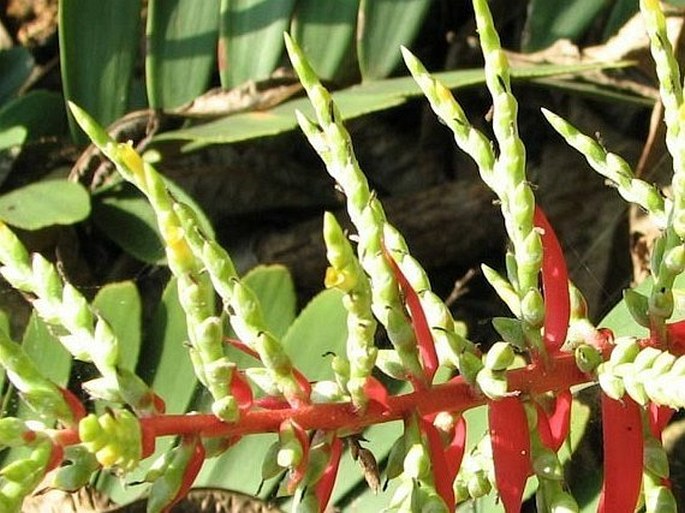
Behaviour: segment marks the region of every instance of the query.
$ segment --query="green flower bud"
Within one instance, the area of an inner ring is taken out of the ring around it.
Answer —
[[[262,332],[258,335],[257,344],[257,349],[266,368],[281,376],[290,374],[292,367],[290,360],[284,351],[280,342],[272,335],[268,332]]]
[[[226,422],[234,422],[238,420],[239,412],[238,404],[234,396],[226,396],[216,400],[212,404],[211,409],[213,414],[220,419]]]
[[[407,452],[404,435],[402,435],[396,439],[390,449],[388,459],[385,470],[386,479],[391,480],[395,478],[401,474],[403,470],[404,462]]]
[[[512,346],[506,342],[497,342],[490,348],[484,358],[484,362],[485,368],[494,371],[505,371],[514,361],[515,355]]]
[[[656,439],[652,437],[647,437],[645,441],[644,452],[644,462],[645,468],[659,478],[668,478],[670,473],[668,458],[666,452],[660,442]]]
[[[397,351],[392,349],[379,349],[376,360],[376,366],[385,374],[395,379],[402,380],[407,379],[407,371]]]
[[[495,270],[482,263],[481,267],[483,274],[498,295],[516,317],[520,316],[520,304],[518,295],[510,283],[506,280]]]
[[[404,472],[408,478],[420,480],[426,479],[430,474],[431,465],[430,460],[423,445],[419,443],[416,443],[411,445],[405,456],[403,464]]]
[[[634,361],[640,350],[638,341],[633,337],[623,337],[615,340],[615,346],[611,353],[609,362],[614,366],[623,363],[630,363]]]
[[[624,289],[623,296],[625,303],[628,308],[630,313],[635,321],[642,326],[647,327],[651,326],[648,312],[649,307],[648,302],[648,298],[640,293],[633,289]]]
[[[279,466],[283,468],[294,468],[302,461],[303,453],[303,449],[299,442],[296,438],[292,438],[282,443],[277,453],[276,461]]]
[[[645,493],[645,501],[646,511],[650,513],[677,513],[678,509],[675,499],[670,489],[664,486],[658,486]]]
[[[474,473],[468,480],[467,485],[468,494],[472,499],[477,499],[486,495],[489,494],[492,488],[492,484],[483,471],[479,470]]]
[[[653,290],[649,300],[649,308],[650,314],[666,319],[670,318],[673,312],[674,303],[672,289],[663,287],[661,289]]]
[[[475,354],[469,351],[465,351],[460,354],[458,360],[460,373],[468,383],[475,383],[478,374],[483,367],[482,359]]]
[[[633,363],[635,372],[640,372],[646,369],[651,368],[654,363],[657,359],[663,352],[651,346],[649,346],[640,350],[638,354],[635,358]]]
[[[602,357],[598,350],[594,347],[589,345],[584,344],[579,346],[575,350],[575,354],[576,364],[581,371],[587,373],[593,373],[602,362]]]
[[[29,458],[12,461],[0,470],[0,475],[6,480],[20,484],[29,483],[40,479],[44,473],[44,468],[40,463]]]
[[[682,245],[678,245],[667,252],[664,256],[664,263],[666,267],[669,271],[675,275],[681,274],[685,269],[685,247]]]
[[[678,357],[673,364],[670,369],[669,374],[673,376],[685,376],[685,355],[681,355],[683,356]]]
[[[524,321],[534,328],[539,328],[543,326],[545,312],[544,307],[544,300],[539,290],[530,288],[521,301],[521,314]]]
[[[644,386],[638,379],[635,373],[631,373],[623,376],[623,382],[626,393],[640,405],[644,406],[650,402],[650,399],[647,394]]]
[[[262,480],[265,481],[277,476],[284,470],[277,462],[277,456],[280,449],[280,443],[277,441],[270,445],[263,459],[261,471]]]
[[[26,444],[28,440],[34,433],[28,428],[23,420],[13,417],[5,417],[0,419],[0,447],[13,447],[22,446]]]
[[[311,401],[314,403],[324,403],[341,402],[347,400],[348,398],[340,388],[336,382],[327,380],[320,380],[313,384],[311,392]],[[363,383],[367,380],[363,378],[361,388],[363,388]],[[349,384],[356,380],[350,380]]]
[[[506,378],[506,374],[500,371],[494,371],[490,369],[484,368],[479,371],[476,377],[476,381],[483,394],[490,399],[496,400],[508,396],[508,384]]]
[[[654,361],[652,367],[657,374],[663,374],[669,372],[676,360],[676,356],[664,350]]]
[[[613,375],[610,371],[606,372],[600,372],[598,367],[598,379],[600,386],[605,394],[609,397],[615,400],[618,400],[622,398],[625,392],[625,388],[622,379]]]
[[[564,478],[563,469],[556,454],[551,449],[543,448],[534,456],[532,464],[535,474],[542,479],[547,479],[557,481],[563,481]]]

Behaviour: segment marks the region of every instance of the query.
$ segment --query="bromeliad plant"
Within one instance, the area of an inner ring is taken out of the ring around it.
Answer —
[[[595,382],[601,385],[605,470],[599,512],[631,513],[642,503],[648,512],[676,511],[661,434],[673,411],[684,406],[685,326],[672,322],[674,280],[685,268],[685,161],[682,154],[685,119],[681,77],[666,36],[664,17],[656,0],[642,0],[641,6],[652,43],[666,115],[667,143],[674,160],[672,196],[665,199],[656,188],[634,177],[626,163],[552,113],[544,111],[550,124],[628,199],[645,209],[662,231],[652,251],[653,284],[648,297],[629,289],[624,299],[636,321],[650,330],[648,337],[618,337],[589,323],[581,294],[570,285],[560,245],[525,176],[525,149],[517,130],[517,103],[511,92],[508,65],[485,0],[473,0],[488,85],[493,101],[493,129],[497,147],[470,123],[449,90],[431,77],[415,57],[404,49],[404,60],[435,112],[453,132],[457,144],[476,160],[482,179],[497,195],[511,244],[506,256],[506,277],[486,266],[483,273],[514,315],[492,321],[501,338],[484,354],[468,339],[443,302],[431,290],[429,280],[398,231],[387,221],[382,207],[359,168],[338,109],[295,43],[286,35],[289,55],[314,107],[315,120],[298,111],[298,122],[347,200],[348,211],[356,232],[353,245],[332,214],[324,215],[324,236],[329,264],[324,284],[342,290],[348,330],[346,352],[331,359],[335,380],[311,383],[294,365],[279,339],[268,330],[257,297],[237,274],[229,255],[199,226],[197,213],[171,195],[162,177],[128,144],[115,143],[80,107],[70,105],[77,122],[126,179],[142,191],[154,209],[188,327],[188,352],[198,378],[212,396],[211,413],[165,415],[163,399],[120,363],[117,338],[110,326],[41,254],[29,255],[16,234],[0,224],[0,273],[27,298],[74,358],[94,365],[100,376],[81,385],[90,397],[107,403],[91,414],[76,395],[43,377],[20,346],[0,332],[0,362],[23,399],[45,422],[0,418],[0,445],[26,448],[28,456],[11,462],[0,471],[0,511],[19,511],[23,498],[40,484],[74,490],[86,484],[97,469],[114,468],[125,475],[151,454],[159,437],[176,436],[178,442],[150,467],[148,512],[167,511],[188,492],[205,459],[220,454],[241,437],[267,432],[279,434],[264,464],[264,479],[284,474],[280,492],[294,496],[294,512],[322,512],[328,507],[345,441],[360,435],[367,426],[402,419],[405,429],[390,451],[384,477],[398,482],[386,511],[441,512],[496,488],[506,513],[519,511],[528,477],[537,476],[537,511],[561,513],[580,510],[566,486],[558,452],[569,433],[572,385]],[[467,456],[465,411],[486,403],[490,434]],[[374,374],[374,369],[410,384],[412,392],[392,395]],[[241,369],[225,355],[227,343],[252,356],[260,365]],[[384,327],[393,348],[380,349],[373,343],[378,322]],[[354,454],[374,474],[368,453],[351,441]],[[438,383],[438,367],[448,368],[456,377]],[[222,313],[213,310],[215,293],[222,300]],[[229,323],[236,337],[227,336]]]

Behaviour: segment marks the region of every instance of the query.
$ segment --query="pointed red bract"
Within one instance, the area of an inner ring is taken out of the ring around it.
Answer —
[[[445,457],[447,464],[447,471],[450,482],[454,482],[462,462],[465,450],[466,442],[466,423],[464,417],[460,415],[454,428],[454,434],[450,443],[445,450]]]
[[[183,439],[182,443],[194,443],[193,452],[183,474],[183,480],[175,497],[162,511],[162,513],[169,513],[173,507],[185,497],[190,489],[201,469],[205,459],[205,450],[200,437],[191,436]]]
[[[432,335],[417,293],[411,285],[402,271],[388,250],[384,246],[383,251],[386,259],[393,271],[401,290],[404,295],[407,307],[411,315],[412,323],[417,341],[420,356],[423,367],[426,383],[430,385],[437,370],[439,363]]]
[[[538,404],[536,404],[538,415],[538,428],[543,444],[554,451],[558,451],[561,446],[568,435],[570,428],[570,420],[572,401],[572,395],[569,389],[558,394],[555,399],[554,411],[548,413]]]
[[[445,503],[449,511],[454,511],[455,503],[454,493],[451,479],[440,434],[435,426],[429,421],[424,418],[419,418],[419,424],[420,430],[427,437],[434,482],[436,490]]]
[[[239,371],[235,370],[234,371],[231,378],[231,386],[230,384],[231,393],[235,398],[238,404],[239,410],[246,410],[250,408],[254,401],[252,390],[243,375]]]
[[[676,411],[667,406],[662,406],[651,403],[648,406],[648,414],[650,430],[652,434],[657,440],[661,440],[662,432]]]
[[[385,386],[377,379],[372,376],[367,376],[364,387],[364,391],[369,400],[377,403],[384,407],[387,411],[390,407],[388,401],[389,394]]]
[[[526,415],[522,401],[517,397],[506,397],[496,401],[490,401],[488,407],[489,430],[491,439],[496,482],[498,492],[504,506],[506,513],[520,513],[523,493],[527,479],[532,471],[530,456],[530,434]]]
[[[681,320],[673,323],[667,324],[668,342],[668,347],[672,349],[676,350],[680,353],[685,352],[685,320]]]
[[[544,340],[548,352],[553,353],[559,350],[565,340],[569,323],[570,313],[570,300],[568,284],[568,271],[561,246],[551,225],[540,207],[536,205],[534,216],[534,225],[542,229],[541,238],[543,249],[542,274],[542,283],[545,301]]]
[[[75,423],[77,423],[86,416],[86,411],[85,407],[81,401],[76,397],[76,395],[69,390],[65,388],[59,387],[59,391],[70,409],[74,418]]]
[[[292,428],[295,435],[302,449],[302,458],[298,465],[290,471],[286,487],[289,493],[293,493],[299,484],[305,476],[309,460],[310,441],[306,431],[297,423],[289,419],[283,422],[280,429],[282,431]]]
[[[640,494],[643,466],[644,440],[642,430],[642,423],[640,406],[626,395],[622,400],[617,401],[601,394],[604,450],[604,480],[597,513],[634,513]]]
[[[338,438],[334,436],[331,445],[329,460],[326,468],[316,485],[315,493],[319,503],[319,511],[324,512],[328,504],[335,484],[342,452],[342,441]]]

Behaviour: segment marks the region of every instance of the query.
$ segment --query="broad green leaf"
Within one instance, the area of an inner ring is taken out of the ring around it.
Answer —
[[[87,111],[102,125],[107,126],[127,112],[131,77],[138,53],[141,5],[141,0],[61,0],[59,4],[59,35],[60,59],[64,98],[77,104]],[[72,134],[77,141],[88,142],[85,136],[69,116]]]
[[[222,87],[228,89],[252,80],[256,81],[268,78],[276,68],[281,58],[284,46],[283,33],[287,28],[295,2],[291,0],[222,0],[219,53],[219,68]]]
[[[603,36],[605,40],[616,34],[625,23],[634,15],[639,11],[638,3],[633,0],[616,0],[604,28]]]
[[[244,281],[256,295],[259,299],[267,326],[276,337],[282,337],[295,318],[296,305],[297,299],[292,278],[287,268],[281,265],[257,266],[251,270],[243,277]]]
[[[14,47],[0,51],[0,104],[5,102],[16,94],[28,78],[35,65],[34,60],[29,50],[22,46],[14,46]]]
[[[150,0],[148,6],[147,29],[146,73],[148,97],[151,108],[169,109],[177,107],[191,100],[205,92],[215,65],[219,20],[219,0]]]
[[[66,225],[78,222],[86,218],[90,212],[90,198],[88,193],[82,185],[64,180],[46,180],[27,185],[0,196],[0,219],[13,226],[28,230],[35,230],[54,225]]]
[[[157,227],[154,213],[144,196],[133,186],[129,184],[119,184],[118,186],[96,193],[93,197],[93,221],[97,227],[122,249],[137,259],[147,263],[154,264],[160,263],[165,257],[164,248]]]
[[[30,92],[25,95],[11,101],[0,109],[0,150],[15,146],[21,145],[26,141],[33,140],[47,136],[55,136],[63,134],[66,128],[66,116],[63,99],[60,94],[39,90]]]
[[[93,300],[92,304],[96,312],[102,316],[111,326],[119,341],[119,356],[118,365],[122,368],[134,371],[137,363],[141,342],[142,305],[138,290],[134,283],[130,281],[115,283],[110,283],[101,288]]]
[[[401,60],[400,45],[410,46],[422,25],[425,17],[431,4],[431,0],[361,0],[359,20],[357,31],[357,50],[361,74],[364,80],[374,80],[384,78],[391,74]]]
[[[354,49],[353,45],[359,7],[359,0],[300,0],[297,4],[296,10],[291,27],[291,35],[308,56],[317,76],[323,80],[332,81],[350,74],[340,67],[352,60],[350,55]]]
[[[190,150],[211,144],[224,144],[277,134],[296,128],[297,124],[294,113],[296,108],[313,117],[313,111],[308,100],[303,97],[286,102],[266,111],[241,113],[189,128],[163,133],[155,140],[181,140],[190,141],[185,150]],[[342,90],[333,94],[345,120],[386,109],[403,104],[411,98],[422,94],[411,76],[377,81],[371,81]],[[606,64],[545,65],[512,69],[512,76],[516,79],[532,79],[564,74],[575,74],[596,69],[623,67],[629,64],[623,62]],[[472,69],[435,73],[435,77],[452,90],[484,83],[484,75],[482,69]]]
[[[530,0],[528,8],[528,16],[524,32],[524,50],[530,52],[546,48],[559,39],[570,39],[575,41],[582,36],[592,23],[596,20],[599,13],[605,9],[609,3],[608,0],[570,0],[562,2],[551,2],[547,0]]]
[[[164,262],[165,256],[164,248],[158,228],[155,214],[149,203],[140,191],[130,184],[122,182],[111,187],[105,188],[95,193],[93,199],[93,220],[97,227],[122,249],[134,257],[144,262],[152,264],[159,264]],[[183,189],[167,179],[166,184],[174,197],[178,200],[191,206],[199,215],[199,221],[204,232],[213,235],[213,230],[211,224],[198,205]]]
[[[346,326],[347,313],[342,304],[342,293],[335,289],[327,289],[316,295],[305,307],[290,327],[283,338],[283,344],[292,360],[295,367],[299,370],[311,381],[316,381],[324,379],[333,379],[333,373],[331,367],[331,356],[325,354],[331,352],[335,354],[345,355],[346,351],[347,325]]]
[[[32,359],[41,373],[59,386],[64,387],[68,384],[72,361],[71,355],[64,348],[48,327],[34,312],[30,318],[24,334],[22,344],[25,351]]]

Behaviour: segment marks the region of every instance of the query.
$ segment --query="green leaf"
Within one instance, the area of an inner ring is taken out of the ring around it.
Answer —
[[[148,4],[147,32],[146,71],[148,98],[151,107],[168,109],[177,107],[191,100],[205,92],[215,65],[219,20],[219,0],[150,0]]]
[[[401,59],[400,46],[410,46],[422,25],[425,17],[432,2],[428,0],[361,0],[359,22],[357,30],[357,50],[361,74],[364,80],[374,80],[387,77],[397,66]]]
[[[165,254],[157,226],[154,212],[145,198],[134,186],[125,183],[95,194],[93,198],[93,213],[92,218],[95,225],[122,249],[137,259],[150,264],[158,264],[164,260]]]
[[[638,3],[633,0],[616,0],[610,14],[604,29],[603,36],[604,40],[608,39],[619,31],[627,21],[639,11]]]
[[[122,368],[134,371],[137,363],[141,342],[142,305],[138,290],[134,283],[130,281],[111,283],[106,285],[99,290],[92,303],[94,308],[111,326],[119,341],[119,358],[118,365]]]
[[[107,126],[124,114],[128,108],[129,88],[139,46],[139,36],[141,0],[61,0],[59,4],[59,34],[60,60],[64,97],[80,106],[89,113],[102,125]],[[70,117],[70,125],[73,137],[84,144],[87,139]]]
[[[328,289],[317,294],[306,306],[295,320],[286,333],[282,341],[285,348],[293,362],[294,366],[299,370],[311,381],[315,381],[334,378],[333,372],[331,368],[331,357],[325,354],[330,352],[342,355],[346,354],[347,324],[346,326],[347,313],[342,303],[342,293],[336,289]]]
[[[0,104],[5,102],[16,94],[28,78],[35,65],[34,60],[29,50],[22,46],[14,46],[14,47],[0,51]]]
[[[345,75],[344,70],[340,68],[347,62],[351,62],[357,17],[359,8],[359,0],[300,0],[297,5],[296,12],[291,25],[291,35],[304,51],[313,67],[318,77],[323,80],[333,81]]]
[[[24,350],[31,358],[41,373],[56,384],[65,388],[68,382],[72,363],[71,355],[51,332],[50,328],[33,312],[29,320],[23,338],[22,345]]]
[[[47,136],[54,136],[61,135],[66,130],[66,115],[63,98],[58,93],[42,91],[33,91],[11,101],[0,109],[0,150],[14,146],[22,145],[25,141],[34,140]]]
[[[294,111],[298,109],[309,115],[314,115],[310,103],[307,98],[298,98],[264,111],[241,113],[189,128],[167,132],[154,139],[158,141],[171,140],[185,140],[191,142],[185,149],[190,150],[211,144],[224,144],[277,134],[293,129],[297,126]],[[421,91],[410,76],[379,81],[371,81],[342,90],[333,94],[345,120],[394,107],[405,103],[409,98],[421,95]],[[554,75],[579,73],[596,69],[623,67],[629,63],[620,62],[607,64],[543,65],[512,69],[512,76],[516,79],[533,79]],[[433,75],[448,87],[454,89],[480,84],[484,82],[484,75],[482,69],[472,69],[437,73]]]
[[[268,78],[276,68],[281,58],[284,46],[283,33],[287,28],[295,4],[294,0],[221,0],[221,19],[219,53],[219,68],[222,87],[229,89],[250,80],[258,81]]]
[[[558,40],[564,38],[577,41],[597,18],[600,12],[604,10],[608,4],[608,0],[570,0],[563,2],[551,2],[547,0],[530,0],[528,7],[528,16],[524,30],[525,38],[523,46],[524,50],[530,52],[546,48]]]
[[[121,182],[111,187],[105,188],[95,193],[93,200],[93,220],[97,227],[122,249],[134,257],[146,263],[155,264],[162,264],[165,260],[165,251],[158,228],[155,214],[149,203],[140,191],[129,183]],[[173,196],[178,200],[191,206],[199,215],[199,222],[204,232],[213,235],[214,231],[209,221],[195,201],[182,189],[166,178],[166,184]]]
[[[293,281],[290,273],[286,267],[281,265],[257,266],[251,270],[243,277],[244,281],[257,296],[261,305],[266,324],[271,332],[277,337],[282,337],[295,318],[296,305],[297,299]]]
[[[78,222],[86,218],[90,212],[90,198],[88,193],[82,185],[64,180],[46,180],[33,183],[0,196],[0,219],[13,226],[28,230],[35,230],[53,225],[66,225]]]

